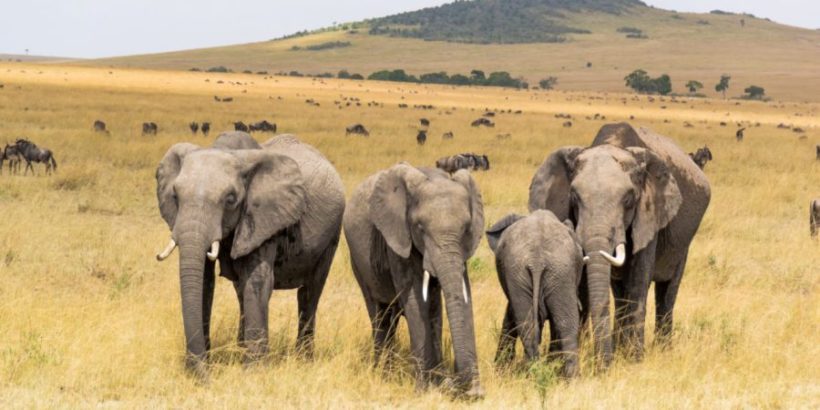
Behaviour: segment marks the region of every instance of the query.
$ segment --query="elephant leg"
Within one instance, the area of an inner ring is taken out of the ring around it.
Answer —
[[[250,274],[244,272],[240,274],[240,286],[242,287],[244,336],[247,349],[245,360],[248,363],[258,360],[268,353],[268,308],[269,300],[273,290],[274,276],[273,268],[266,258],[262,258],[258,255],[251,255]]]
[[[533,302],[532,289],[516,288],[510,287],[510,303],[512,307],[515,324],[524,347],[525,357],[530,361],[538,359],[540,354],[539,350],[541,338],[541,331],[540,324],[543,323],[539,316],[539,312],[533,312]]]
[[[496,365],[500,366],[509,364],[515,356],[516,341],[519,336],[519,330],[517,326],[513,309],[512,304],[508,302],[504,317],[496,355],[495,358]]]
[[[314,342],[316,313],[319,301],[334,257],[338,242],[338,236],[320,258],[314,269],[313,279],[310,284],[299,289],[297,294],[299,315],[298,331],[296,345],[296,350],[302,354],[305,358],[313,358],[314,354]]]
[[[395,330],[398,324],[399,315],[395,306],[386,304],[374,304],[374,312],[371,316],[373,330],[374,346],[374,367],[378,365],[383,356],[387,367],[390,355],[390,349],[392,348],[395,338]]]
[[[204,271],[203,293],[202,310],[202,314],[203,328],[205,339],[206,352],[211,350],[210,329],[210,324],[212,308],[215,283],[215,263],[210,261],[206,261]]]
[[[416,391],[425,391],[429,384],[430,376],[430,370],[429,365],[432,361],[432,340],[429,311],[421,295],[421,285],[420,283],[402,292],[401,298],[402,312],[406,319],[410,335],[411,353],[415,365],[416,375]]]
[[[442,330],[443,322],[442,307],[441,288],[437,279],[431,279],[428,291],[428,303],[429,331],[432,338],[432,349],[427,366],[431,369],[437,368],[443,363],[442,354]]]
[[[614,329],[613,333],[614,343],[614,352],[616,352],[623,347],[625,340],[624,330],[627,326],[627,319],[628,309],[626,289],[624,281],[612,279],[611,282],[611,287],[613,295],[615,308],[614,319]]]
[[[688,249],[677,266],[673,279],[667,282],[655,282],[655,288],[656,310],[656,327],[655,329],[656,343],[661,344],[666,344],[671,336],[673,328],[673,311],[677,295],[684,271],[688,254]]]
[[[561,373],[563,377],[569,378],[578,376],[580,367],[578,353],[579,347],[578,342],[580,315],[577,307],[578,303],[576,298],[568,296],[560,298],[552,294],[546,301],[550,317],[550,356],[558,358],[562,363]],[[574,287],[562,293],[573,296]]]
[[[245,340],[245,315],[243,291],[243,281],[233,281],[233,283],[239,304],[240,312],[238,330],[237,340],[237,344],[241,347],[246,347]]]
[[[627,356],[636,361],[642,361],[644,350],[644,338],[647,296],[655,263],[655,258],[657,239],[654,239],[647,247],[636,254],[631,262],[629,271],[624,276],[625,296],[625,315],[622,329],[620,329],[622,336],[621,342]]]

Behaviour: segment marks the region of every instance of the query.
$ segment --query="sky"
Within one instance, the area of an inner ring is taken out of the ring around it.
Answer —
[[[0,54],[26,54],[81,58],[93,58],[190,49],[268,40],[301,30],[325,27],[337,22],[350,22],[443,4],[449,0],[146,0],[3,0],[0,17]],[[750,13],[786,24],[814,29],[820,28],[820,0],[644,0],[648,5],[685,12],[707,12],[714,9]]]

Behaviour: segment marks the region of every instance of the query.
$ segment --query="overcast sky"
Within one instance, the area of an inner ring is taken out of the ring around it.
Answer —
[[[189,49],[266,40],[306,29],[320,28],[336,22],[354,21],[447,3],[447,0],[230,0],[8,0],[0,9],[0,53],[23,54],[28,50],[33,55],[91,58]],[[814,29],[820,28],[820,0],[644,0],[650,5],[680,11],[706,12],[715,9],[750,13],[786,24]]]

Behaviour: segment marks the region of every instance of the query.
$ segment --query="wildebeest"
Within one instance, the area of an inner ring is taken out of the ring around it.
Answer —
[[[463,153],[455,155],[441,158],[436,161],[436,167],[448,173],[454,173],[460,169],[477,170],[490,170],[489,158],[485,155],[480,155],[472,153]]]
[[[416,137],[417,143],[419,145],[424,145],[426,142],[427,138],[427,134],[425,130],[419,130],[419,131]]]
[[[207,136],[209,134],[210,128],[210,123],[208,122],[203,122],[201,126],[201,130],[203,134],[203,135]]]
[[[444,139],[453,139],[454,137],[453,131],[452,133],[451,131],[443,134],[442,137]]]
[[[189,125],[189,127],[191,131],[194,135],[198,133],[199,129],[199,123],[195,122],[191,122]]]
[[[358,135],[369,136],[369,131],[361,124],[357,123],[350,126],[346,127],[346,135],[356,134]]]
[[[695,153],[689,153],[690,158],[697,164],[700,169],[704,169],[707,162],[713,160],[712,154],[708,146],[704,146],[703,148],[699,148]]]
[[[234,122],[234,127],[235,131],[249,132],[249,129],[247,125],[241,121],[237,122]]]
[[[268,132],[275,133],[277,130],[277,126],[275,123],[271,123],[265,120],[259,122],[251,124],[248,127],[251,132],[259,131],[260,132]]]
[[[430,121],[426,118],[421,118],[420,121],[420,125],[425,127],[429,127],[430,125]]]
[[[817,145],[816,146],[816,160],[820,161],[820,144],[819,144]]]
[[[44,163],[46,167],[46,174],[50,174],[52,171],[56,172],[57,164],[52,153],[49,149],[39,148],[33,143],[25,139],[18,139],[15,144],[19,153],[26,162],[26,166],[24,171],[24,175],[27,175],[28,170],[31,169],[33,175],[35,172],[31,162]]]
[[[482,126],[489,127],[491,128],[495,126],[494,122],[486,118],[481,117],[477,119],[471,123],[472,128],[473,127],[478,127]]]
[[[156,123],[152,122],[144,122],[142,125],[142,134],[145,135],[156,135],[158,132],[158,127]]]
[[[104,122],[100,120],[96,120],[93,125],[95,132],[108,133],[105,122]]]
[[[816,198],[810,202],[810,228],[811,236],[816,238],[820,229],[820,198]]]
[[[572,127],[573,123],[570,121],[566,121],[563,123],[563,127],[568,128]]]
[[[9,174],[11,175],[15,174],[19,172],[19,167],[22,160],[16,145],[10,145],[7,143],[4,149],[0,151],[0,174],[2,174],[2,168],[4,160],[9,160]]]
[[[744,136],[744,132],[746,128],[740,128],[736,133],[736,140],[739,142],[743,141]]]

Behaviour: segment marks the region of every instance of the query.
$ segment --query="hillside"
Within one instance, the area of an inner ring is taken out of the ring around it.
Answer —
[[[664,73],[671,75],[675,92],[685,93],[684,85],[689,79],[703,82],[706,95],[715,96],[714,85],[722,73],[733,76],[729,96],[740,95],[745,87],[754,84],[765,88],[768,95],[776,99],[820,102],[820,32],[787,26],[749,15],[680,13],[648,7],[637,1],[619,0],[585,0],[567,8],[568,0],[512,0],[505,12],[476,14],[476,10],[492,9],[499,1],[483,0],[479,2],[459,2],[436,9],[429,9],[292,36],[282,39],[232,46],[97,60],[80,63],[109,66],[183,70],[224,66],[236,71],[299,72],[308,74],[335,73],[342,69],[366,75],[379,70],[402,68],[415,75],[430,72],[468,73],[472,70],[507,71],[534,83],[547,76],[559,77],[558,90],[625,91],[623,78],[634,69],[643,68],[653,75]],[[529,24],[534,15],[541,19],[541,39],[526,39],[537,34]],[[644,38],[629,38],[625,30],[638,29]],[[476,35],[489,25],[499,29],[483,36]],[[340,44],[344,47],[323,45]]]

